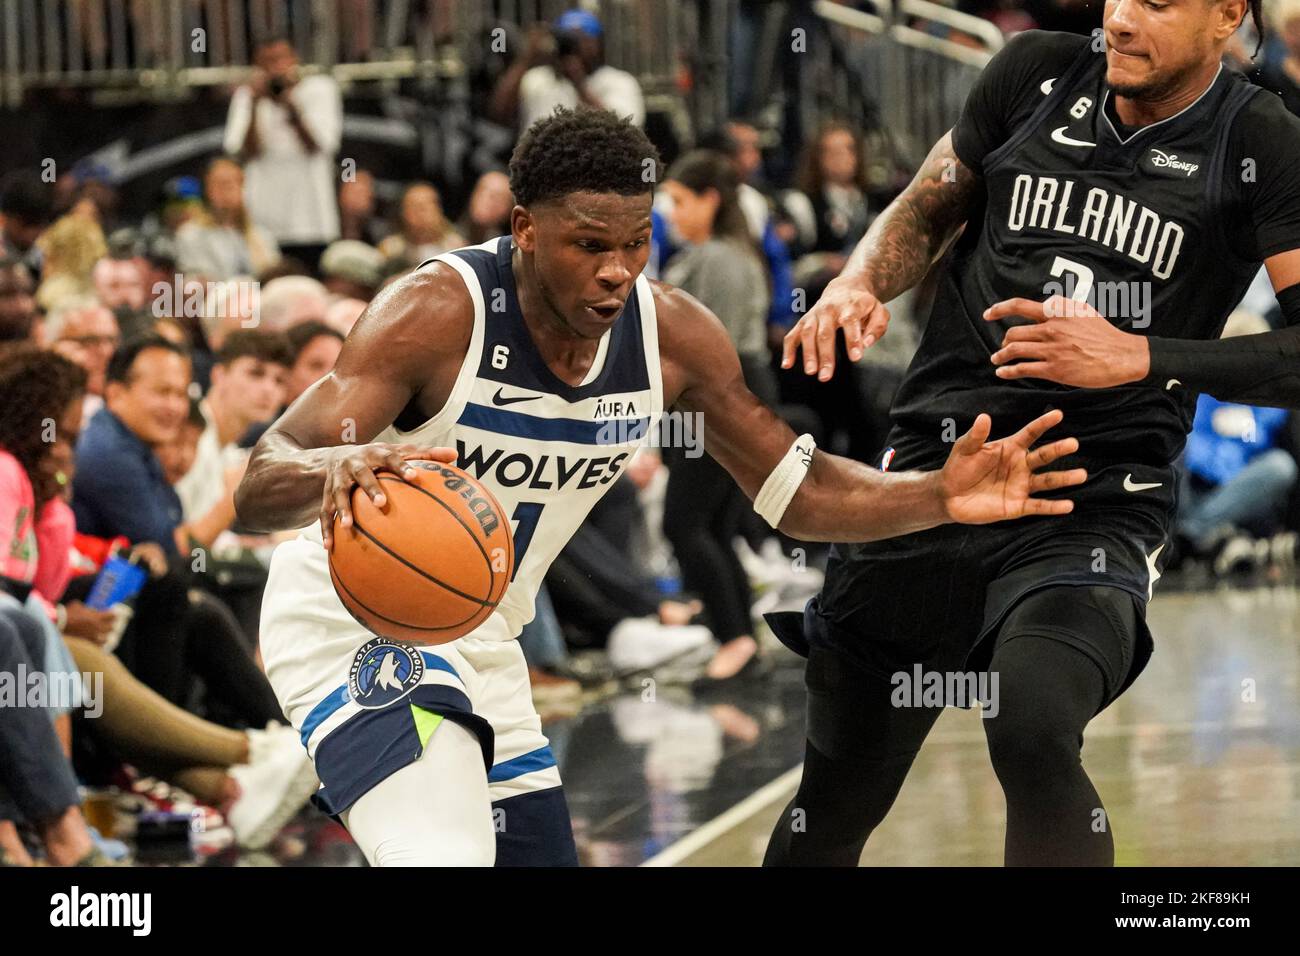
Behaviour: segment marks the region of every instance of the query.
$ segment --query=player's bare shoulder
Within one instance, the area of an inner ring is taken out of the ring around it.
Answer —
[[[352,331],[348,342],[353,349],[389,363],[414,362],[449,353],[465,354],[473,330],[474,305],[464,281],[454,268],[443,263],[433,263],[392,283],[376,296]]]

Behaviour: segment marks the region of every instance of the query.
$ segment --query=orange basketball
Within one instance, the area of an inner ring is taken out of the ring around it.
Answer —
[[[501,601],[513,573],[514,555],[510,521],[497,500],[482,484],[459,468],[433,461],[411,460],[417,473],[409,482],[386,470],[375,473],[387,499],[384,508],[378,508],[358,485],[352,493],[353,525],[345,529],[336,519],[329,561],[332,582],[345,607],[365,628],[384,638],[437,645],[456,640],[478,627]]]

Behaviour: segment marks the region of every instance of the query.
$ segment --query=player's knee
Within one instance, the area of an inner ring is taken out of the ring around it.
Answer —
[[[382,840],[371,848],[371,864],[377,867],[445,866],[450,867],[491,867],[495,859],[495,848],[491,831],[489,827],[486,835],[463,832],[443,832],[434,841],[426,838],[412,839],[404,835]]]
[[[1032,713],[1017,713],[1013,710],[1004,710],[983,722],[990,756],[995,772],[1004,785],[1017,782],[1041,786],[1079,766],[1081,761],[1079,730],[1044,717],[1049,711],[1037,710]]]

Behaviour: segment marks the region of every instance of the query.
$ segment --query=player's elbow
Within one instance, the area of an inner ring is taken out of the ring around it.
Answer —
[[[249,486],[253,484],[251,471],[243,477],[234,491],[234,508],[238,524],[251,532],[264,533],[274,530],[268,526],[267,514],[258,506],[258,499]]]
[[[814,519],[815,510],[807,506],[805,490],[801,488],[796,494],[775,526],[778,532],[796,540],[811,542],[821,542],[833,540],[825,534],[827,529],[819,529]]]

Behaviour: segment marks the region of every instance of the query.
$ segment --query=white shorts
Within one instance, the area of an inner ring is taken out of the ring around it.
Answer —
[[[260,645],[267,674],[282,709],[303,740],[323,786],[314,799],[327,813],[340,814],[380,781],[420,757],[430,736],[444,718],[465,726],[477,735],[483,750],[492,802],[560,786],[558,767],[532,702],[526,664],[518,642],[468,636],[443,645],[411,645],[375,636],[356,621],[339,600],[330,581],[327,551],[306,531],[297,538],[280,544],[273,554],[261,613]]]

